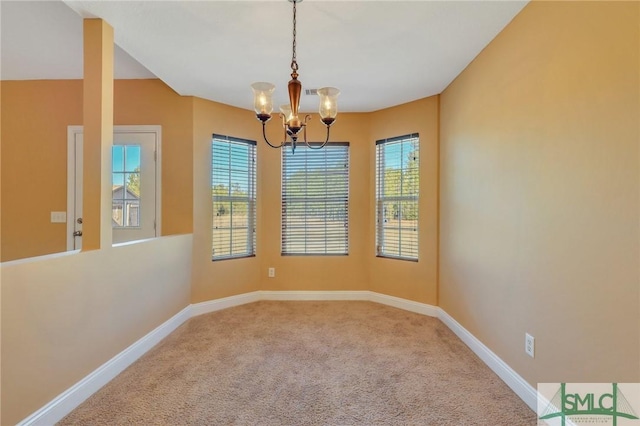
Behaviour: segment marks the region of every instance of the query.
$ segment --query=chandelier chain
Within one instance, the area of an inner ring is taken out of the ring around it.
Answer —
[[[296,55],[296,22],[297,24],[296,15],[296,6],[297,0],[293,0],[293,33],[292,54],[292,58],[291,67],[292,71],[296,72],[298,69],[298,67]]]
[[[311,114],[306,114],[303,119],[299,119],[299,112],[302,84],[298,79],[297,46],[297,4],[304,0],[288,0],[293,3],[292,18],[292,40],[291,79],[288,84],[289,105],[282,105],[280,115],[284,132],[282,144],[276,145],[269,142],[266,132],[266,124],[272,117],[273,106],[272,93],[275,87],[272,83],[258,82],[251,85],[254,92],[254,109],[256,113],[256,118],[262,123],[264,140],[271,148],[280,148],[290,143],[292,147],[292,152],[295,152],[296,144],[303,141],[310,149],[320,149],[328,143],[330,135],[330,126],[334,123],[337,113],[336,98],[341,91],[333,87],[327,87],[317,90],[320,97],[320,105],[319,112],[321,120],[326,128],[326,139],[320,146],[310,145],[307,140],[307,125],[311,118]]]

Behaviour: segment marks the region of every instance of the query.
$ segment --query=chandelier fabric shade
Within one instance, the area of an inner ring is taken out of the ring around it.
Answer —
[[[280,113],[284,134],[282,143],[275,145],[270,143],[266,135],[266,123],[271,119],[273,111],[273,93],[276,85],[266,82],[256,82],[251,85],[254,96],[254,109],[257,119],[262,122],[264,140],[270,147],[279,148],[285,146],[289,139],[294,153],[298,139],[302,133],[304,143],[311,149],[319,149],[325,146],[329,139],[330,133],[330,127],[335,121],[338,113],[337,98],[340,92],[336,87],[324,87],[316,91],[320,98],[319,115],[327,130],[325,141],[320,145],[308,144],[306,133],[306,127],[312,115],[307,114],[301,119],[299,113],[300,100],[302,89],[302,84],[298,79],[298,66],[296,58],[296,5],[303,0],[289,0],[293,5],[293,37],[291,71],[291,79],[288,84],[289,104],[280,107]]]

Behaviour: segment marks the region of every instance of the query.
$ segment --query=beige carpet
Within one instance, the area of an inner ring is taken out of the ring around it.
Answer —
[[[436,319],[369,302],[259,302],[192,318],[60,422],[64,425],[431,425],[536,425],[536,415],[442,323]]]

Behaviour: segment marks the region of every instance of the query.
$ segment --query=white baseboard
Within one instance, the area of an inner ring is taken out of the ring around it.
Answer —
[[[260,292],[256,291],[247,293],[198,303],[191,305],[191,317],[196,316],[221,310],[237,306],[262,300]]]
[[[260,291],[261,300],[292,301],[334,301],[338,300],[355,301],[370,301],[429,316],[437,317],[439,313],[439,309],[435,306],[396,297],[369,291]]]
[[[496,374],[535,412],[537,411],[537,390],[526,381],[514,370],[479,340],[442,309],[438,307],[440,320],[446,325]]]
[[[370,292],[370,301],[394,307],[408,311],[428,316],[437,317],[439,313],[439,308],[435,306],[423,303],[413,301],[383,294],[374,292]]]
[[[261,300],[282,301],[360,301],[369,300],[369,291],[260,291]]]
[[[191,317],[262,300],[299,301],[308,300],[331,300],[370,301],[425,315],[439,318],[446,325],[504,381],[532,410],[536,412],[537,391],[487,347],[443,310],[436,306],[369,291],[255,291],[249,293],[198,303],[190,305],[124,350],[37,411],[19,423],[18,426],[34,426],[55,424],[116,376]]]
[[[125,369],[191,317],[191,306],[188,306],[98,368],[34,413],[20,422],[17,426],[45,426],[55,424]]]

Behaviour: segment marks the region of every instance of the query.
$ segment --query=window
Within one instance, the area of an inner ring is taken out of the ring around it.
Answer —
[[[112,148],[112,227],[117,228],[135,228],[140,227],[139,213],[140,199],[140,183],[141,145],[133,144],[128,145],[114,145]]]
[[[410,260],[418,260],[418,214],[419,182],[419,134],[413,134],[405,136],[376,141],[376,209],[377,213],[376,250],[378,256]]]
[[[256,168],[255,162],[256,152],[256,142],[224,136],[214,134],[212,144],[212,174],[211,187],[213,206],[212,248],[212,260],[218,260],[242,257],[255,256],[255,249],[256,198],[255,190]]]
[[[298,146],[294,155],[289,144],[282,152],[282,255],[348,255],[349,143],[331,143],[320,149],[312,149],[306,146]]]

